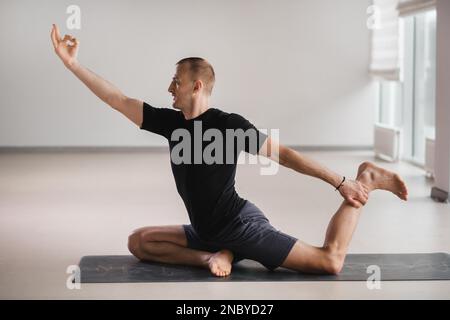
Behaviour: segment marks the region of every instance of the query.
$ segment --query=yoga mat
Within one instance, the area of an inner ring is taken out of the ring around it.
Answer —
[[[450,255],[446,253],[416,253],[414,254],[347,254],[344,267],[339,275],[318,275],[301,273],[283,268],[279,268],[274,271],[269,271],[256,261],[248,260],[243,260],[233,265],[231,276],[223,278],[215,277],[206,269],[195,267],[149,262],[142,262],[130,255],[116,256],[84,256],[79,263],[81,283],[122,283],[145,282],[213,282],[236,281],[365,281],[374,274],[374,269],[368,267],[374,265],[379,267],[379,273],[382,281],[450,280]]]

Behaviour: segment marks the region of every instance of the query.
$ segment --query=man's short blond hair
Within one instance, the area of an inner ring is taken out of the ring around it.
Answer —
[[[214,87],[215,79],[215,73],[213,68],[211,64],[206,60],[202,58],[198,57],[189,57],[181,60],[176,64],[177,66],[184,65],[184,64],[188,66],[190,71],[192,80],[200,79],[204,83],[206,91],[210,96]]]

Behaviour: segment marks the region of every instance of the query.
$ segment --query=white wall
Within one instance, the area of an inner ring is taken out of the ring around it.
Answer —
[[[224,1],[199,0],[139,1],[69,1],[1,0],[0,5],[0,89],[0,146],[144,146],[165,144],[162,138],[139,130],[135,125],[93,96],[62,64],[54,54],[49,35],[52,21],[58,23],[63,33],[69,33],[65,26],[67,5],[78,4],[82,12],[82,29],[73,33],[81,42],[79,60],[87,67],[114,83],[128,95],[143,99],[156,106],[170,107],[171,99],[167,89],[178,59],[189,56],[203,56],[215,66],[217,77],[212,106],[244,115],[259,128],[279,128],[282,142],[293,145],[318,145],[361,146],[372,145],[375,89],[367,74],[369,54],[369,32],[366,27],[366,10],[370,0],[274,0]]]
[[[435,187],[447,194],[446,198],[448,198],[450,187],[450,128],[449,124],[450,116],[450,93],[448,89],[450,81],[450,63],[449,59],[450,53],[450,40],[448,35],[450,28],[450,1],[446,0],[438,0],[437,3],[437,67],[436,86],[436,126],[435,171]],[[440,200],[446,200],[441,192]]]

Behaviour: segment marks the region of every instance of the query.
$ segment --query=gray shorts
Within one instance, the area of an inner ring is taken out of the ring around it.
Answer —
[[[237,217],[232,221],[212,240],[205,240],[200,238],[191,225],[183,225],[187,240],[187,244],[189,248],[210,252],[216,252],[223,249],[227,249],[233,252],[235,257],[233,263],[235,263],[243,259],[251,259],[259,262],[269,270],[273,270],[281,265],[291,250],[297,239],[278,230],[273,227],[263,213],[254,204],[247,200],[244,206]]]

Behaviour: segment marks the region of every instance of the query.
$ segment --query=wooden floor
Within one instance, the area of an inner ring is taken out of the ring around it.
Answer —
[[[83,284],[80,290],[69,290],[66,286],[68,266],[76,264],[83,255],[128,254],[126,243],[128,235],[133,229],[147,225],[181,224],[189,222],[183,203],[177,193],[171,172],[168,152],[87,152],[0,153],[0,299],[92,299],[126,298],[153,299],[348,299],[436,298],[450,299],[450,281],[383,282],[380,290],[369,290],[364,282],[191,283],[87,284]],[[391,164],[377,161],[381,166],[401,173],[409,188],[409,202],[404,202],[387,192],[375,191],[366,206],[350,247],[352,253],[448,252],[450,248],[450,204],[434,203],[429,196],[432,181],[426,179],[422,170],[407,163]],[[340,195],[330,186],[320,180],[298,174],[285,168],[280,168],[278,174],[271,176],[260,175],[260,167],[256,165],[239,165],[236,186],[238,193],[261,208],[274,226],[311,244],[320,245],[323,241],[327,223],[341,202]],[[359,163],[366,160],[375,161],[369,151],[353,152],[310,152],[306,154],[340,173],[354,178]]]

